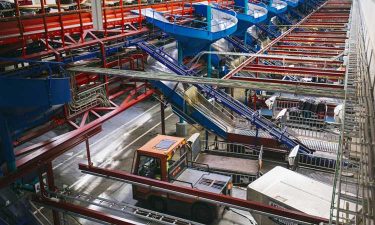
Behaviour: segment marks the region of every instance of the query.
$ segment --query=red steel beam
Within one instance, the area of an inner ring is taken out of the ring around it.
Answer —
[[[318,35],[346,35],[346,32],[344,31],[326,31],[328,32],[320,31],[296,31],[292,33],[295,34],[312,35],[310,34]]]
[[[317,19],[348,19],[349,17],[349,15],[339,15],[335,14],[331,15],[331,14],[326,15],[328,14],[324,14],[322,15],[315,15],[311,17],[310,16],[310,20]]]
[[[63,134],[45,141],[34,144],[22,149],[15,151],[15,156],[18,157],[25,155],[43,147],[59,139],[63,138],[65,134]]]
[[[343,49],[345,48],[335,47],[317,46],[302,46],[284,45],[276,45],[271,48],[273,49],[290,49],[307,50],[318,50],[331,51],[336,52],[345,50]]]
[[[269,50],[268,52],[269,54],[280,55],[298,56],[310,56],[327,57],[334,57],[340,55],[336,53],[324,52],[320,52],[302,51],[289,51],[273,50]]]
[[[347,39],[346,35],[339,36],[335,35],[327,35],[321,34],[319,35],[307,35],[309,36],[303,35],[288,35],[287,38],[310,38],[327,39]]]
[[[298,67],[276,66],[256,64],[251,64],[244,68],[251,68],[258,69],[256,68],[263,69],[267,69],[278,71],[276,70],[291,72],[299,72],[309,74],[327,75],[338,76],[343,76],[345,75],[345,71],[336,70],[328,69],[318,69],[314,68]]]
[[[330,61],[319,61],[312,59],[292,59],[288,58],[282,59],[274,57],[261,57],[260,55],[259,59],[269,60],[273,60],[283,62],[301,63],[307,64],[311,64],[319,66],[340,66],[343,64],[342,61],[336,61],[338,60]]]
[[[128,181],[144,185],[146,185],[158,188],[165,190],[169,190],[180,193],[190,195],[196,197],[210,200],[224,203],[258,211],[268,213],[275,215],[297,220],[311,223],[318,224],[322,222],[326,223],[329,221],[326,219],[310,215],[297,211],[280,208],[275,207],[257,202],[240,199],[225,195],[213,193],[192,188],[188,187],[180,186],[166,182],[148,178],[135,175],[129,173],[124,171],[107,169],[98,167],[79,164],[79,169],[83,171],[100,175],[110,178],[114,178],[118,180]]]
[[[266,83],[264,84],[271,83],[282,84],[300,86],[312,87],[321,88],[327,88],[327,91],[329,91],[329,89],[344,89],[344,86],[342,85],[338,85],[323,83],[303,82],[299,82],[287,80],[273,79],[260,78],[246,77],[241,77],[235,76],[230,79],[232,80],[238,80],[246,82],[261,83]]]
[[[285,42],[289,43],[287,42],[307,43],[315,43],[332,44],[344,44],[345,42],[345,40],[340,40],[342,39],[336,40],[324,40],[324,38],[314,38],[306,37],[303,39],[287,38],[288,37],[284,38],[279,42],[285,43]]]
[[[51,199],[39,197],[34,197],[33,201],[38,203],[52,208],[58,210],[66,211],[86,217],[112,224],[121,225],[136,225],[140,223],[138,223],[116,216],[84,207],[65,202],[61,200],[55,199]]]
[[[259,65],[251,64],[246,66],[241,70],[244,71],[255,72],[271,74],[277,74],[284,75],[282,74],[292,75],[303,76],[307,76],[316,77],[314,76],[322,77],[326,77],[334,79],[339,79],[344,77],[345,73],[345,71],[332,70],[316,69],[311,68],[293,67],[270,66],[266,65]]]

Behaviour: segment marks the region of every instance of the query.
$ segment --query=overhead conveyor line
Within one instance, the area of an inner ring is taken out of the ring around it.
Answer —
[[[311,154],[313,151],[300,142],[298,139],[288,132],[279,128],[275,124],[261,116],[259,113],[251,109],[242,103],[222,91],[203,84],[195,84],[196,87],[209,96],[213,98],[222,105],[234,112],[256,126],[257,129],[261,129],[268,133],[274,138],[280,142],[284,144],[290,149],[291,149],[298,145],[300,146],[299,151],[306,154]],[[184,76],[198,76],[195,72],[180,64],[165,52],[163,50],[149,44],[145,42],[137,44],[139,48],[145,51],[151,56],[160,62],[179,75]],[[166,86],[163,83],[162,86]]]
[[[180,186],[166,182],[139,176],[131,174],[127,172],[119,170],[112,170],[83,164],[79,164],[79,169],[83,172],[89,174],[122,182],[130,183],[152,189],[152,190],[198,199],[198,200],[211,203],[230,207],[268,216],[276,217],[282,219],[290,220],[299,224],[311,224],[328,223],[327,219],[322,218],[306,214],[301,212],[275,207],[257,202],[240,199],[225,195],[208,192],[188,187]]]
[[[93,73],[97,74],[132,78],[148,80],[165,81],[170,81],[193,84],[202,84],[220,87],[227,87],[249,89],[258,89],[272,91],[278,91],[282,92],[302,95],[326,97],[344,98],[344,91],[341,85],[325,85],[319,88],[319,84],[308,86],[300,82],[288,83],[271,83],[267,80],[262,79],[247,81],[240,79],[233,78],[233,80],[226,80],[214,78],[187,76],[174,75],[174,74],[158,72],[145,72],[115,69],[90,67],[73,67],[68,69],[68,71],[73,72]]]

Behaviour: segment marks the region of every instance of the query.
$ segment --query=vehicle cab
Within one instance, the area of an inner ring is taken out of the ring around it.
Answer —
[[[210,172],[208,165],[193,162],[191,149],[188,143],[184,138],[162,135],[158,135],[136,151],[134,167],[132,169],[133,174],[145,177],[175,184],[175,185],[198,189],[218,194],[229,195],[232,187],[231,176],[224,175]],[[169,211],[181,213],[190,216],[195,220],[206,224],[210,223],[217,217],[219,206],[184,196],[165,193],[147,188],[133,185],[133,198],[139,201],[148,203],[154,210],[164,212]]]
[[[179,151],[176,155],[181,156],[186,152],[186,141],[184,138],[169,136],[162,135],[158,135],[137,150],[135,167],[133,171],[134,174],[149,178],[156,179],[169,182],[168,173],[169,165],[174,163],[172,159],[176,152]]]

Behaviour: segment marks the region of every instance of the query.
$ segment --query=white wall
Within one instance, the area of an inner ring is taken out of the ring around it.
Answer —
[[[375,0],[358,0],[359,4],[360,4],[361,8],[364,18],[364,22],[370,35],[371,43],[372,41],[372,46],[375,46]]]
[[[365,24],[366,30],[366,44],[368,51],[368,60],[370,64],[370,72],[372,79],[372,84],[374,88],[375,76],[375,0],[358,0],[359,3],[361,8],[362,14],[364,20],[363,23]]]

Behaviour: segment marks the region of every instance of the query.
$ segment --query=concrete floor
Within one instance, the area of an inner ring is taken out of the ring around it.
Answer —
[[[135,150],[157,134],[161,133],[160,110],[160,103],[154,100],[149,100],[140,103],[134,106],[115,117],[114,117],[103,124],[103,131],[90,139],[90,147],[92,162],[97,166],[128,171],[131,171],[132,163]],[[56,185],[60,188],[68,188],[76,192],[81,192],[96,196],[131,204],[133,205],[137,203],[132,197],[132,189],[130,184],[128,184],[81,173],[78,167],[78,163],[87,163],[85,143],[79,145],[57,158],[53,163]],[[214,224],[220,225],[237,224],[252,224],[249,220],[251,217],[250,213],[236,210],[234,211],[225,211]],[[179,121],[178,117],[174,115],[170,107],[165,110],[166,126],[166,133],[169,135],[175,135],[175,124]],[[100,224],[80,218],[71,219],[73,217],[65,215],[66,224]],[[233,192],[234,196],[245,199],[246,197],[246,189],[236,188]],[[64,130],[49,132],[49,133],[38,139],[34,142],[40,141],[44,138],[52,138]],[[147,222],[128,214],[119,214],[119,216],[143,223]],[[203,131],[198,127],[194,127],[189,125],[189,134]],[[330,175],[318,174],[324,181],[328,183],[332,180]],[[41,208],[41,212],[50,218],[50,210]],[[316,176],[307,171],[302,171],[309,176]],[[274,167],[268,164],[269,169]],[[96,208],[96,206],[88,206],[91,208]]]
[[[108,121],[103,124],[103,131],[90,139],[90,149],[92,161],[95,165],[101,167],[131,171],[133,156],[135,150],[157,134],[161,133],[160,112],[160,106],[158,102],[150,100],[140,103]],[[138,202],[132,198],[132,189],[130,184],[118,182],[81,173],[78,167],[78,163],[87,163],[85,144],[81,144],[57,158],[53,163],[56,186],[60,188],[68,188],[73,191],[86,193],[88,194],[131,204],[135,204]],[[232,211],[225,211],[223,217],[214,223],[219,225],[230,224],[249,224],[249,219]],[[167,108],[165,112],[166,124],[166,133],[169,135],[175,135],[175,125],[178,121],[178,117],[172,113],[171,108]],[[67,215],[63,215],[67,224],[100,224],[80,218],[73,219]],[[143,223],[148,222],[127,214],[117,214],[119,216]],[[237,188],[233,195],[244,198],[246,198],[245,191]],[[41,139],[57,135],[60,131],[53,131],[46,135]],[[41,208],[41,212],[50,218],[50,210]],[[189,125],[189,134],[199,131],[194,127]],[[245,215],[250,216],[248,212],[240,212]],[[90,208],[96,208],[96,206],[90,206]]]

